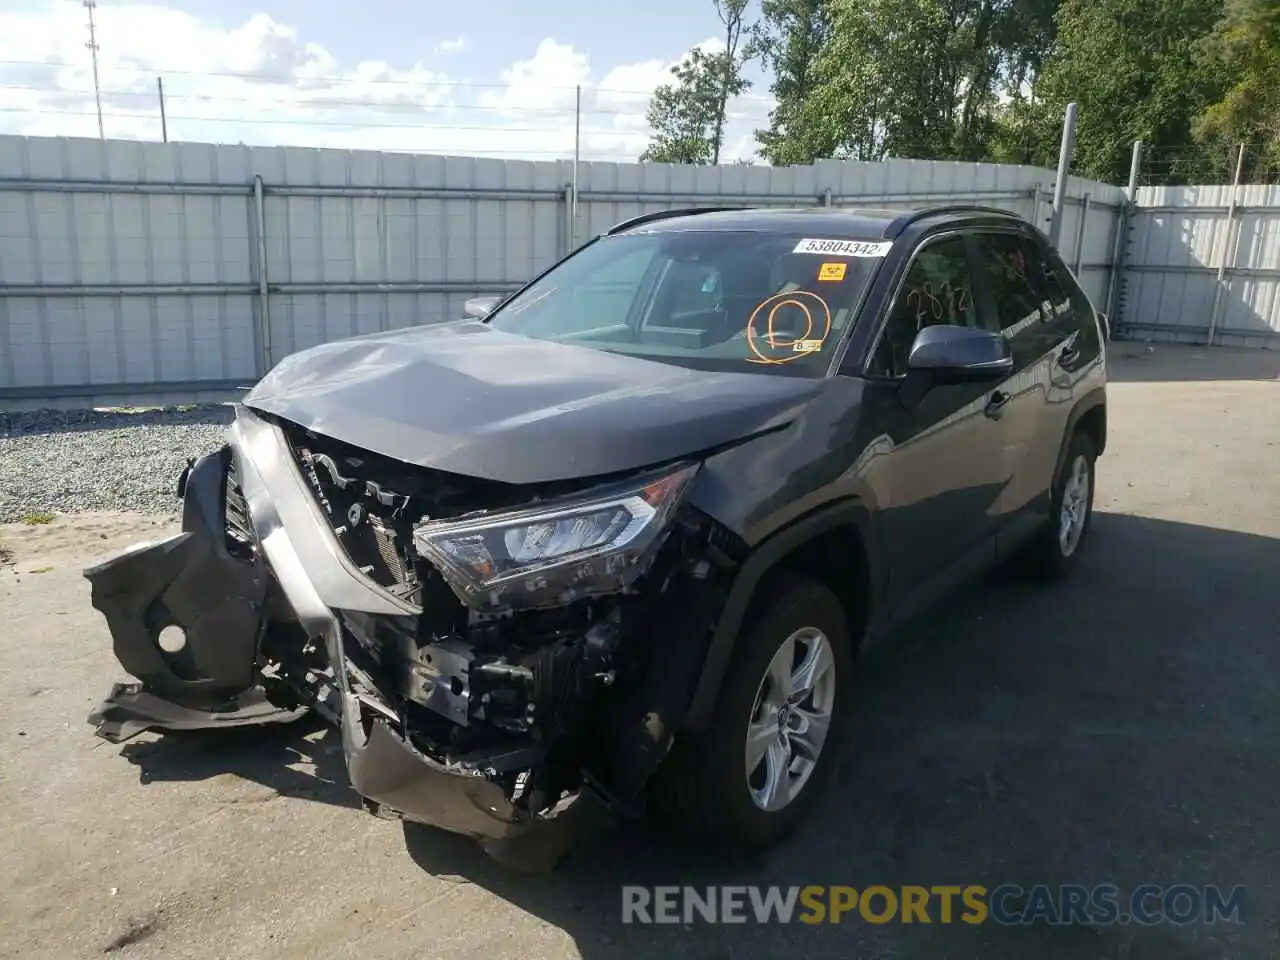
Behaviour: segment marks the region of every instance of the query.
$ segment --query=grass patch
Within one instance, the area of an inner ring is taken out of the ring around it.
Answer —
[[[37,525],[45,525],[51,523],[56,519],[55,514],[45,511],[36,511],[23,516],[20,522],[26,525],[32,526]]]

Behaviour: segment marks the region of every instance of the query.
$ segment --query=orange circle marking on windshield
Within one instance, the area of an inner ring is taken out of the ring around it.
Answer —
[[[747,362],[771,364],[783,364],[820,349],[831,332],[832,320],[830,309],[826,301],[817,294],[802,290],[783,291],[765,299],[754,309],[746,325],[747,344],[754,356],[745,358]],[[805,319],[805,331],[800,337],[778,334],[774,328],[776,315],[784,306],[792,306],[803,312]],[[756,328],[757,320],[766,309],[764,338],[771,350],[791,348],[791,352],[780,356],[766,356],[757,342],[758,333]],[[821,312],[821,332],[815,335],[816,324],[813,305],[815,301]]]

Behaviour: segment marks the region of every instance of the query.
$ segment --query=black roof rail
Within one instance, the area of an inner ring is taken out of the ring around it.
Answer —
[[[604,235],[610,236],[631,228],[645,224],[671,218],[698,214],[736,211],[750,208],[740,207],[711,207],[674,209],[647,213],[623,221],[606,230]]]
[[[979,205],[951,204],[913,209],[895,218],[886,226],[884,234],[886,239],[898,238],[908,226],[922,219],[933,216],[960,213],[981,213],[1013,219],[1021,219],[1019,215],[1006,209]]]

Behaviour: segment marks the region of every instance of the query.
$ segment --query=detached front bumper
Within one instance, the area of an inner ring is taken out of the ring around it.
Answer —
[[[105,617],[112,632],[114,651],[122,666],[152,694],[193,706],[214,708],[253,685],[262,620],[261,613],[267,586],[267,572],[259,557],[232,558],[226,546],[223,499],[229,454],[226,450],[200,461],[186,478],[182,532],[158,541],[142,543],[84,571],[92,586],[91,602]]]
[[[608,804],[589,787],[565,798],[550,809],[534,813],[515,807],[500,786],[475,766],[437,761],[416,749],[395,720],[395,711],[352,686],[338,610],[406,617],[421,611],[362,576],[352,565],[306,487],[279,428],[240,407],[227,449],[194,463],[185,482],[183,532],[158,542],[140,545],[84,571],[91,584],[93,605],[106,616],[120,664],[141,683],[117,686],[89,718],[101,737],[118,742],[146,729],[190,729],[293,720],[305,710],[272,706],[266,692],[277,679],[264,676],[264,639],[273,628],[272,604],[283,602],[298,638],[324,649],[332,672],[329,695],[310,704],[339,725],[351,785],[373,811],[390,810],[408,819],[480,839],[496,858],[532,864],[554,859],[585,830],[602,829],[614,820]],[[228,549],[226,508],[229,470],[253,523],[253,551]]]

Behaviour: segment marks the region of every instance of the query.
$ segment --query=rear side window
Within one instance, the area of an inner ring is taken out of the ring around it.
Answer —
[[[975,236],[982,268],[985,272],[1002,332],[1010,339],[1032,326],[1044,320],[1043,306],[1049,297],[1045,274],[1047,267],[1038,248],[1030,239],[1016,233],[980,233]]]
[[[1052,251],[1048,251],[1043,261],[1043,272],[1046,291],[1046,306],[1050,312],[1052,319],[1071,317],[1077,323],[1092,327],[1093,323],[1093,307],[1087,296],[1058,255]]]
[[[907,373],[907,360],[916,335],[925,327],[937,324],[976,327],[980,325],[973,294],[966,247],[963,238],[956,236],[929,243],[914,256],[895,299],[868,371],[873,376],[897,377]]]

